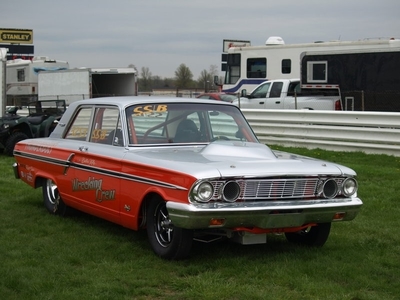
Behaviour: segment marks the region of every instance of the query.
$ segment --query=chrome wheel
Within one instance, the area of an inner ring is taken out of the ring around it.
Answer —
[[[165,203],[160,203],[159,207],[156,210],[156,216],[155,231],[154,233],[157,240],[161,246],[166,247],[171,243],[173,236],[173,226],[168,214]]]
[[[54,214],[61,215],[65,215],[66,211],[67,211],[67,207],[62,200],[59,193],[57,184],[52,180],[50,179],[46,179],[42,187],[44,204],[49,213]]]

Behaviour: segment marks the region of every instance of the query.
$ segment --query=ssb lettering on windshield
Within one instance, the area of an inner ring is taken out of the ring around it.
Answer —
[[[164,112],[167,112],[168,108],[168,106],[166,105],[145,105],[141,106],[138,106],[134,108],[133,113],[134,116],[142,116],[157,115]]]

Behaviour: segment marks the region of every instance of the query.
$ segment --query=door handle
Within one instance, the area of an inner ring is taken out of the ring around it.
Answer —
[[[281,101],[277,101],[274,103],[279,104],[281,103]]]
[[[264,102],[259,102],[259,104],[264,104]]]

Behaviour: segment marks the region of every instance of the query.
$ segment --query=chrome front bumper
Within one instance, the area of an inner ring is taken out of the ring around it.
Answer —
[[[342,199],[308,200],[301,200],[253,202],[223,203],[191,204],[187,204],[170,201],[166,203],[170,218],[174,226],[189,229],[223,228],[254,227],[265,229],[274,228],[285,228],[296,227],[311,223],[325,223],[335,221],[349,221],[354,219],[358,213],[363,203],[360,198],[354,197]],[[214,225],[213,220],[223,220],[223,225]],[[335,219],[336,214],[341,214],[343,218]]]
[[[12,164],[14,175],[16,179],[20,179],[18,168],[18,164],[16,162]]]

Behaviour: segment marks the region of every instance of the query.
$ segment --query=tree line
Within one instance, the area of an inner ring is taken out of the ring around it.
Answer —
[[[153,75],[148,67],[142,67],[139,73],[138,70],[138,92],[150,92],[156,89],[175,89],[173,90],[192,89],[203,90],[206,92],[217,89],[214,83],[214,76],[218,76],[218,69],[217,65],[211,65],[208,70],[204,69],[200,74],[197,80],[193,79],[193,74],[189,68],[182,62],[175,71],[175,77],[169,78],[162,78],[159,76]],[[137,69],[132,63],[128,67]]]

